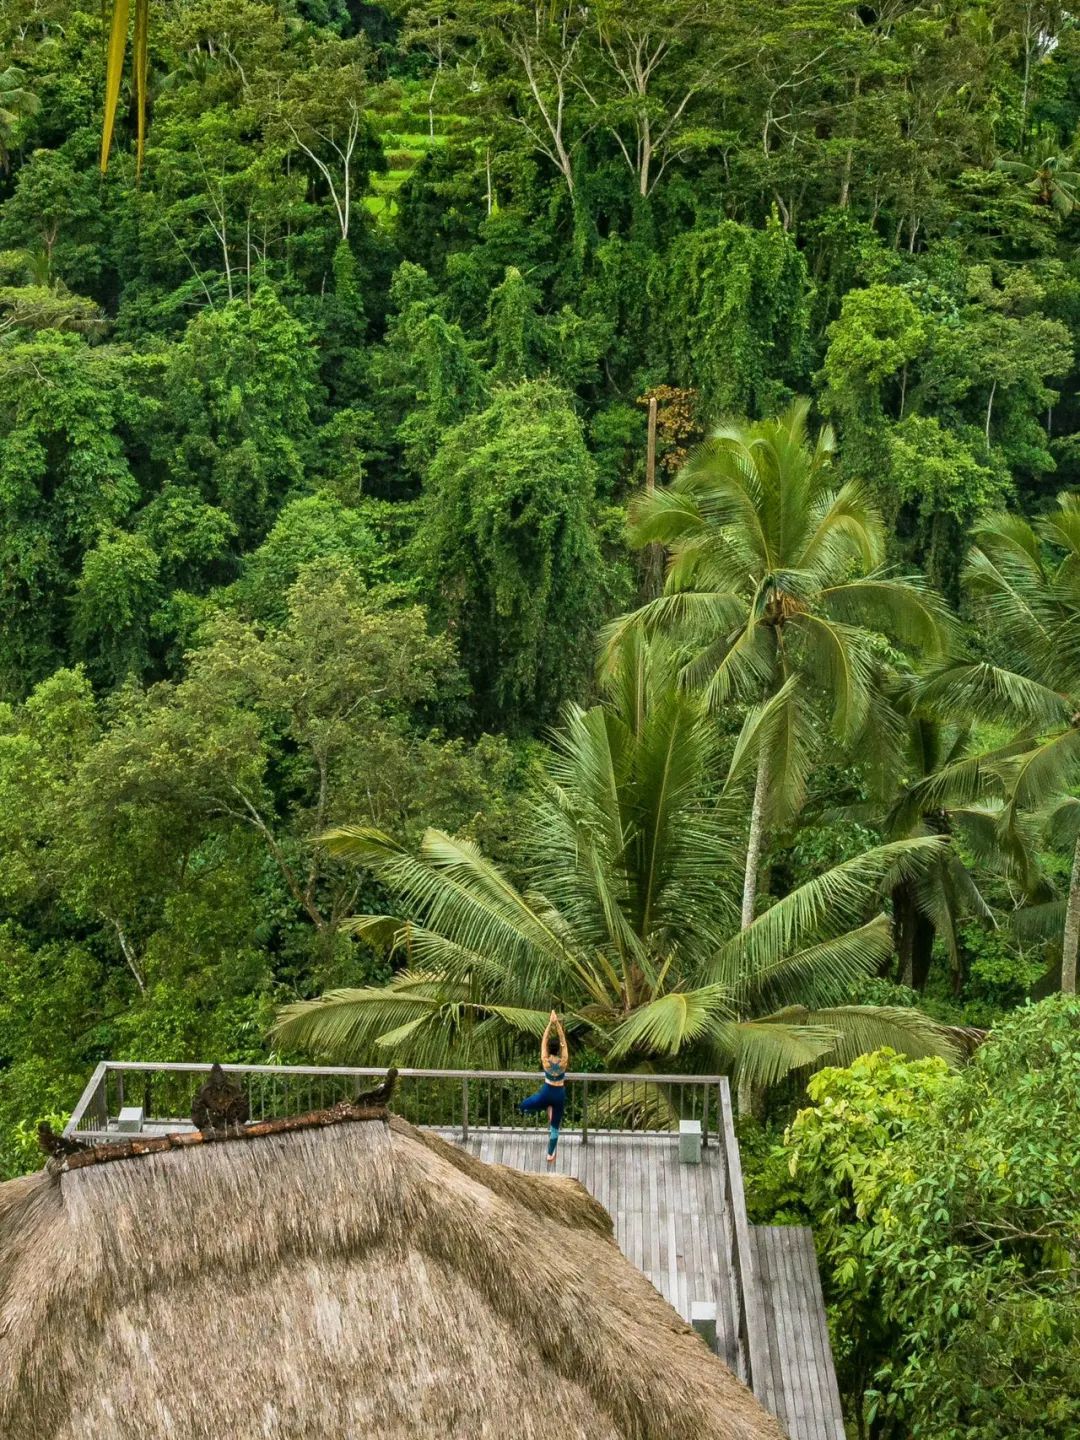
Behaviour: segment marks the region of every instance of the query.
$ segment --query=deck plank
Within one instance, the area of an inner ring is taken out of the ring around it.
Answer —
[[[842,1416],[841,1400],[832,1355],[827,1323],[819,1323],[811,1327],[810,1334],[814,1354],[817,1360],[817,1381],[819,1388],[819,1401],[822,1413],[826,1415]],[[824,1317],[825,1309],[820,1274],[810,1232],[807,1232],[807,1242],[801,1248],[804,1282],[811,1312]],[[842,1440],[844,1432],[841,1418],[834,1426],[830,1439]]]
[[[845,1433],[840,1399],[828,1334],[825,1309],[811,1231],[804,1227],[753,1227],[752,1234],[768,1335],[768,1371],[775,1398],[775,1413],[792,1440],[844,1440]]]

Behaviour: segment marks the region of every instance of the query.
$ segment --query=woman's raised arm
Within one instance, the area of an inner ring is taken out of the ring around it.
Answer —
[[[560,1053],[560,1064],[564,1072],[568,1069],[569,1057],[568,1042],[565,1030],[557,1015],[553,1010],[552,1014],[559,1038],[561,1046]]]
[[[545,1029],[541,1040],[540,1057],[540,1069],[545,1072],[548,1062],[548,1041],[553,1025],[558,1023],[554,1011],[552,1011],[547,1025]]]

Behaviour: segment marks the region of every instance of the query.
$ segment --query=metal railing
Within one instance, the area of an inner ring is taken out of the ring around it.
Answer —
[[[663,1134],[677,1128],[680,1119],[700,1120],[705,1145],[722,1137],[721,1076],[585,1073],[568,1073],[563,1131],[587,1145],[590,1135],[609,1133]],[[545,1118],[520,1114],[517,1103],[540,1085],[538,1071],[476,1071],[404,1068],[399,1071],[392,1109],[411,1123],[469,1136],[470,1131],[524,1129],[546,1122]],[[118,1114],[124,1107],[141,1107],[145,1126],[155,1131],[189,1127],[193,1096],[211,1067],[207,1064],[104,1061],[95,1069],[64,1131],[87,1140],[116,1139]],[[326,1108],[377,1084],[387,1074],[384,1068],[251,1065],[225,1065],[221,1068],[239,1081],[247,1094],[251,1119],[297,1115]]]

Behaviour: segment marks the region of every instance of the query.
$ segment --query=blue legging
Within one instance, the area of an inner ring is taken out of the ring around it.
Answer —
[[[548,1156],[554,1155],[558,1142],[565,1104],[565,1093],[563,1088],[551,1086],[545,1081],[540,1090],[518,1103],[518,1110],[523,1113],[538,1113],[550,1109],[551,1113],[549,1127]]]

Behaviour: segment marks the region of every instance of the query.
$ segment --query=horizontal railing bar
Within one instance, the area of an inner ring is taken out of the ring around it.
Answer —
[[[389,1067],[310,1066],[226,1064],[220,1066],[224,1072],[283,1075],[384,1077]],[[631,1083],[653,1084],[716,1085],[725,1077],[718,1075],[681,1075],[602,1072],[579,1072],[567,1071],[565,1079],[572,1082]],[[530,1070],[501,1071],[448,1069],[418,1069],[398,1068],[398,1078],[535,1080],[539,1073],[539,1067]],[[104,1061],[98,1069],[142,1073],[208,1073],[213,1066],[204,1062],[160,1062]]]

